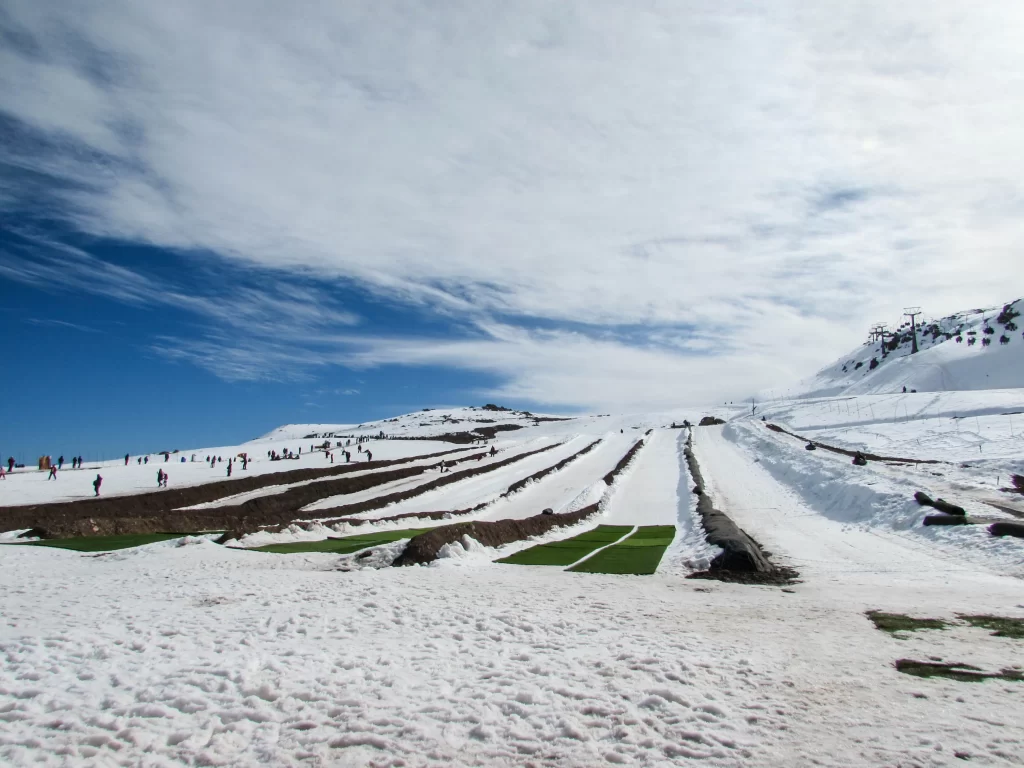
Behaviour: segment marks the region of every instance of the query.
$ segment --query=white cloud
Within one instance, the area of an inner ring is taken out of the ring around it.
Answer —
[[[1013,298],[1021,282],[1024,104],[1015,98],[1024,57],[1018,42],[1024,7],[951,1],[754,4],[716,0],[639,5],[624,0],[502,3],[492,0],[449,6],[370,0],[335,4],[109,3],[83,5],[11,0],[0,20],[14,44],[0,45],[0,110],[38,132],[43,140],[0,148],[0,161],[59,179],[58,211],[87,233],[181,248],[202,248],[243,263],[356,282],[372,291],[461,317],[484,341],[422,344],[421,358],[504,375],[507,394],[551,402],[628,402],[655,376],[645,400],[718,396],[702,374],[738,377],[748,391],[808,372],[860,341],[868,323],[912,303],[937,313]],[[417,345],[390,338],[352,341],[366,363],[417,360]],[[584,334],[528,332],[534,321],[574,321],[596,326]],[[607,369],[601,396],[585,394],[596,360]],[[652,325],[651,338],[623,335],[621,325]],[[3,185],[0,206],[17,207],[17,193]],[[233,313],[262,299],[239,294]]]

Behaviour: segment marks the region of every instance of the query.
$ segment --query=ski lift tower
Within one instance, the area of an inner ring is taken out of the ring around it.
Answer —
[[[885,357],[888,351],[885,344],[887,336],[891,336],[886,323],[879,322],[875,324],[872,332],[881,343],[882,356]]]
[[[918,351],[918,346],[916,334],[916,317],[922,313],[921,308],[919,307],[908,307],[904,309],[904,315],[911,317],[912,333],[912,347],[911,354],[916,354]]]

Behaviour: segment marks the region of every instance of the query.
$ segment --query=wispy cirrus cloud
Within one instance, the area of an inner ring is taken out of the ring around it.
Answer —
[[[358,324],[361,319],[353,313],[340,308],[320,289],[312,286],[292,284],[283,279],[274,280],[272,288],[259,288],[254,285],[237,285],[237,273],[230,284],[216,279],[207,280],[208,290],[202,293],[171,282],[166,278],[158,280],[138,270],[127,268],[96,257],[85,250],[34,233],[19,231],[19,242],[0,248],[0,277],[50,290],[76,291],[100,296],[139,306],[169,306],[191,313],[213,323],[216,329],[231,328],[242,329],[255,338],[267,336],[277,339],[306,335],[313,331],[323,332]]]
[[[296,326],[315,329],[297,346],[281,346],[267,327],[245,350],[222,338],[163,340],[164,352],[234,377],[291,376],[324,365],[442,364],[499,374],[508,393],[548,402],[627,402],[683,399],[717,393],[695,371],[757,389],[807,372],[860,340],[866,324],[909,302],[938,313],[1003,300],[1006,287],[1024,278],[1019,220],[1024,158],[1017,150],[1024,112],[1014,93],[1024,58],[1016,39],[1024,9],[1010,3],[983,8],[963,0],[865,4],[780,2],[767,5],[701,0],[641,8],[624,1],[481,3],[444,7],[377,0],[296,8],[187,1],[159,5],[119,1],[69,8],[63,3],[11,0],[0,17],[0,115],[11,127],[0,160],[27,180],[21,187],[0,183],[0,211],[18,211],[43,201],[70,226],[90,234],[178,249],[201,249],[238,264],[326,283],[338,279],[462,324],[453,338],[416,343],[371,333],[340,338],[335,331],[354,322],[319,289],[240,287],[225,296],[156,295],[142,272],[72,257],[72,270],[0,261],[0,275],[28,282],[58,279],[128,302],[168,302],[231,326],[259,328],[263,318],[295,312]],[[594,359],[606,368],[603,394],[590,396],[581,382],[599,376]]]

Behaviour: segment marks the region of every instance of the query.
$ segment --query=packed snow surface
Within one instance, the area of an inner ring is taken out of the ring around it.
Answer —
[[[492,550],[467,537],[448,545],[430,567],[388,568],[405,541],[358,555],[261,553],[191,537],[104,554],[0,543],[0,662],[0,761],[14,765],[335,765],[662,766],[697,760],[717,766],[1019,765],[1024,749],[1024,683],[1003,680],[974,683],[910,677],[894,670],[899,658],[969,663],[991,673],[1022,665],[1022,641],[964,625],[956,615],[987,613],[1024,619],[1024,540],[990,538],[983,527],[924,528],[912,492],[922,490],[964,505],[971,515],[1011,518],[1020,496],[1000,490],[991,470],[1019,472],[1024,436],[1002,416],[1024,404],[1024,391],[882,400],[886,395],[764,403],[753,416],[750,407],[716,409],[728,425],[693,429],[694,450],[714,503],[772,552],[775,561],[800,570],[800,582],[784,588],[685,579],[712,557],[694,513],[690,478],[680,451],[689,431],[669,427],[702,411],[544,421],[503,411],[464,409],[359,426],[303,425],[284,428],[256,443],[221,450],[263,455],[273,446],[307,449],[327,433],[372,436],[374,458],[410,457],[456,447],[439,441],[379,439],[387,427],[436,435],[514,417],[522,428],[495,434],[496,461],[551,444],[560,447],[374,513],[464,509],[486,503],[466,519],[495,520],[599,504],[600,513],[581,524]],[[492,562],[535,543],[569,537],[600,524],[677,526],[676,538],[654,576],[613,576]],[[805,449],[799,439],[767,429],[770,421],[815,438],[941,464],[852,466],[847,456]],[[864,614],[871,608],[957,622],[945,631],[920,631],[899,639],[876,629]],[[8,484],[0,492],[39,501],[73,496],[42,473],[25,471],[2,483],[35,483],[31,494]],[[333,528],[314,527],[248,537],[247,545],[339,535]],[[597,448],[503,499],[507,486],[569,457],[597,439]],[[318,451],[300,462],[256,462],[254,472],[328,465]],[[609,488],[602,478],[639,438],[647,443]],[[136,465],[105,472],[130,493]],[[362,499],[394,492],[395,483],[347,495]],[[433,467],[408,482],[440,477]]]

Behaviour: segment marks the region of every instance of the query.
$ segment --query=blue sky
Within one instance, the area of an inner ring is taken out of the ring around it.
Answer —
[[[699,0],[643,6],[621,0],[442,3],[359,0],[339,4],[147,3],[113,0],[70,6],[57,0],[8,0],[0,13],[0,313],[5,329],[0,451],[114,453],[240,440],[287,422],[366,420],[430,405],[493,402],[550,411],[654,410],[740,398],[812,373],[862,341],[869,324],[917,304],[933,315],[1016,299],[1024,282],[1022,207],[1024,105],[1014,98],[1024,60],[1015,33],[1024,23],[1024,9],[1008,3],[981,13],[967,0],[850,4]]]
[[[3,399],[0,405],[4,456],[34,457],[44,453],[101,457],[169,449],[220,445],[253,438],[287,422],[356,423],[427,407],[456,403],[477,403],[494,378],[483,374],[436,366],[351,368],[340,364],[279,366],[262,370],[258,351],[251,356],[252,369],[236,371],[213,360],[195,360],[175,353],[177,340],[215,338],[242,339],[251,333],[244,326],[168,300],[114,297],[118,287],[97,281],[85,289],[90,277],[60,274],[66,252],[5,228],[0,231],[0,250],[24,258],[23,270],[55,258],[55,273],[0,279],[0,317],[6,330]],[[40,225],[34,230],[85,246],[94,258],[145,277],[157,291],[193,296],[232,297],[243,286],[251,290],[282,277],[221,264],[211,254],[181,254],[170,250],[75,237]],[[381,331],[448,337],[459,333],[430,314],[390,305],[348,286],[320,286],[332,303],[359,313],[360,323]],[[285,306],[266,319],[284,329],[294,322]],[[273,330],[259,329],[256,336],[273,341]]]

